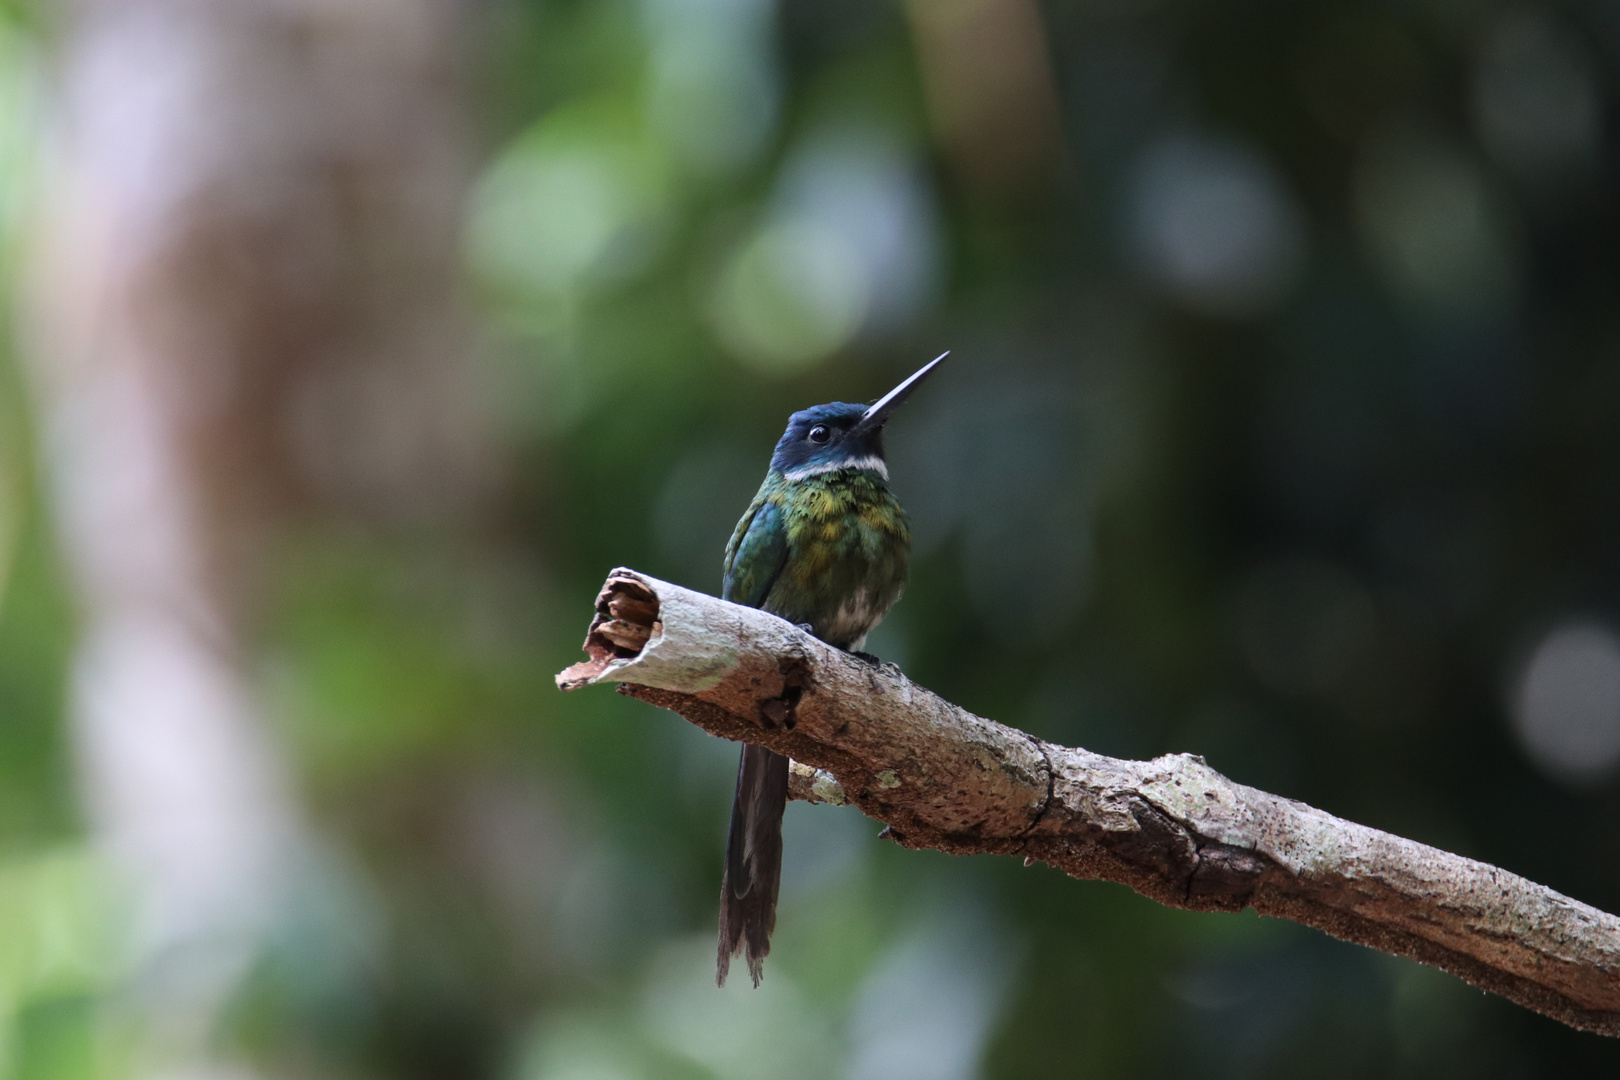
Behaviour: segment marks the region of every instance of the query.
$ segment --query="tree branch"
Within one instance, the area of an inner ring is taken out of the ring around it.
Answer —
[[[1577,1029],[1620,1036],[1620,919],[1501,869],[1333,817],[1309,806],[1234,783],[1191,754],[1168,755],[1148,762],[1120,760],[1044,742],[1020,731],[973,715],[907,680],[893,665],[876,666],[818,641],[777,617],[619,568],[605,582],[584,648],[590,658],[556,676],[564,691],[612,680],[622,692],[671,710],[715,735],[764,745],[795,758],[794,797],[851,804],[888,826],[885,834],[906,847],[1021,856],[1047,863],[1075,877],[1118,881],[1165,905],[1195,910],[1257,912],[1310,925],[1336,937],[1432,965]]]

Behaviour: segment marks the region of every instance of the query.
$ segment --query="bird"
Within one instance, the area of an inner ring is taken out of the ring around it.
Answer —
[[[869,633],[899,599],[907,580],[911,542],[908,517],[889,487],[883,438],[886,423],[921,382],[950,354],[947,350],[870,406],[837,401],[794,412],[775,448],[764,481],[738,523],[725,549],[722,599],[774,613],[836,648],[859,654]],[[788,789],[788,757],[746,742],[741,751],[721,885],[717,983],[723,987],[733,958],[744,952],[754,987],[759,986],[775,920],[782,860],[782,824]]]

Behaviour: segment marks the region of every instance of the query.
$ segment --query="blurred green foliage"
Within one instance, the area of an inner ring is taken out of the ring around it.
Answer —
[[[988,196],[962,179],[929,123],[925,65],[902,7],[792,0],[501,0],[480,9],[468,62],[486,157],[467,211],[465,262],[488,339],[510,486],[491,518],[401,535],[313,525],[286,542],[263,635],[262,688],[327,847],[304,868],[220,1038],[274,1075],[527,1080],[1048,1077],[1563,1077],[1617,1068],[1620,1051],[1422,969],[1270,920],[1166,911],[1121,889],[1006,863],[899,851],[854,811],[791,806],[781,922],[763,989],[712,989],[714,898],[735,752],[670,716],[603,691],[560,697],[550,675],[574,660],[597,586],[615,564],[714,591],[724,543],[790,410],[829,399],[867,400],[947,345],[956,355],[891,429],[892,472],[919,535],[911,591],[869,646],[951,700],[1044,737],[1124,756],[1195,750],[1234,778],[1509,868],[1607,910],[1620,910],[1620,691],[1576,663],[1591,723],[1575,733],[1538,726],[1520,677],[1572,618],[1614,637],[1620,608],[1620,323],[1614,116],[1620,97],[1620,19],[1600,0],[1534,6],[1097,0],[1041,8],[1061,130],[1061,174],[1045,188]],[[0,1077],[58,1079],[120,1074],[118,1018],[100,996],[118,976],[118,910],[78,827],[61,701],[73,620],[32,476],[30,418],[13,369],[0,388]],[[0,35],[0,230],[10,250],[29,184],[36,46],[10,21]]]

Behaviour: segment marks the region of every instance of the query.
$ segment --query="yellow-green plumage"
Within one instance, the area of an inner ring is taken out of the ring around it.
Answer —
[[[739,523],[726,550],[725,598],[763,608],[792,622],[810,625],[815,636],[842,648],[858,649],[869,631],[897,601],[905,584],[909,561],[910,532],[906,514],[879,473],[870,469],[848,468],[792,480],[772,469]]]

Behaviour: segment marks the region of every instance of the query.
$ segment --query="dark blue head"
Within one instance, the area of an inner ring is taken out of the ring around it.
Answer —
[[[776,446],[771,462],[772,469],[785,473],[808,469],[813,473],[860,463],[877,462],[880,466],[884,459],[883,428],[861,425],[860,421],[867,411],[867,405],[836,402],[817,406],[793,413],[784,434]]]
[[[884,458],[883,431],[889,418],[910,393],[945,357],[947,352],[919,370],[871,406],[837,402],[817,406],[794,413],[773,454],[770,468],[785,474],[803,476],[848,467],[866,467],[887,475]]]

